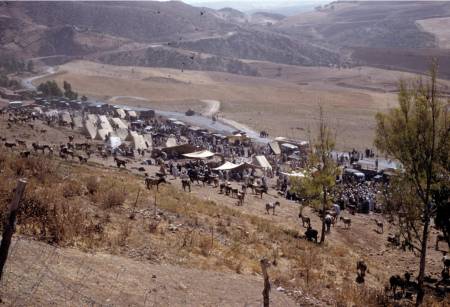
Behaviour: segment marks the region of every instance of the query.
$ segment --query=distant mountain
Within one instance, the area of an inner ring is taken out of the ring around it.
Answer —
[[[450,50],[440,49],[433,31],[439,27],[440,22],[428,23],[427,33],[418,21],[450,16],[450,2],[396,2],[376,1],[370,2],[340,1],[321,6],[310,12],[289,16],[266,11],[249,14],[228,6],[217,10],[191,6],[179,1],[160,2],[156,1],[130,2],[62,2],[0,2],[0,56],[6,52],[25,59],[34,58],[55,63],[73,58],[82,58],[119,65],[137,65],[223,71],[257,76],[257,71],[249,65],[247,60],[256,60],[295,65],[328,66],[343,66],[366,65],[416,71],[426,71],[430,55],[437,56],[441,62],[441,74],[450,76]],[[445,36],[448,31],[442,27],[437,33]]]

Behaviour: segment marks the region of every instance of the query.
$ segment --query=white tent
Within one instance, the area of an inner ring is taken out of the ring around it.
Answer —
[[[130,131],[130,135],[132,139],[133,147],[136,149],[147,149],[146,141],[145,140],[143,136],[134,131]]]
[[[88,120],[85,121],[84,126],[86,131],[88,135],[91,139],[95,139],[97,136],[97,129],[92,121],[88,119]]]
[[[257,155],[259,156],[255,156],[255,159],[259,166],[260,166],[264,169],[268,169],[271,170],[272,168],[272,167],[268,161],[265,156],[261,155]]]
[[[137,118],[137,113],[135,111],[129,110],[127,112],[129,117],[132,118]]]
[[[203,151],[199,151],[191,153],[183,154],[184,157],[195,159],[204,159],[209,158],[215,155],[215,154],[207,150],[201,150]]]
[[[128,129],[128,126],[119,118],[111,118],[112,123],[113,123],[120,129]]]
[[[293,177],[304,178],[305,176],[306,175],[302,172],[296,172],[288,173],[282,172],[280,173],[289,177]]]
[[[242,165],[240,164],[236,164],[226,161],[224,164],[216,168],[213,169],[216,170],[231,170],[236,168]]]
[[[113,130],[113,129],[106,115],[100,115],[99,117],[100,125],[101,129],[109,130],[111,133]]]
[[[298,149],[298,146],[287,143],[283,143],[282,145],[281,143],[281,146],[289,149],[294,150]]]
[[[131,136],[129,139],[129,133],[128,129],[119,129],[121,128],[117,129],[116,128],[115,135],[118,137],[123,141],[128,140],[126,139],[131,140]]]
[[[72,121],[72,119],[69,113],[70,112],[61,112],[60,117],[62,122],[67,123],[65,124],[70,124]]]
[[[91,121],[91,122],[96,124],[98,120],[98,116],[94,114],[88,114],[87,116],[87,120]]]
[[[107,129],[98,129],[96,139],[101,140],[106,140],[107,136],[110,135],[111,131]]]
[[[119,117],[119,118],[123,119],[126,118],[126,114],[124,110],[120,108],[118,108],[117,107],[116,112]]]

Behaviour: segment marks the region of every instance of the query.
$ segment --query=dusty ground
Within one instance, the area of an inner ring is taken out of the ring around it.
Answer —
[[[8,271],[4,286],[4,301],[22,305],[35,304],[44,306],[52,303],[74,305],[93,303],[119,305],[126,304],[139,305],[201,305],[205,306],[228,305],[242,305],[245,301],[251,306],[260,304],[259,295],[262,281],[254,264],[257,259],[247,258],[249,252],[260,255],[268,252],[255,237],[265,232],[269,233],[271,249],[278,250],[278,265],[271,275],[278,284],[296,284],[291,278],[305,280],[305,269],[320,260],[320,270],[315,272],[316,283],[311,288],[297,289],[320,297],[319,306],[331,305],[330,294],[339,295],[347,283],[353,284],[355,274],[353,267],[357,259],[364,259],[370,268],[365,282],[368,288],[382,289],[391,274],[401,274],[408,269],[416,275],[418,259],[412,252],[404,252],[387,244],[387,235],[395,232],[395,227],[378,215],[342,215],[352,217],[351,230],[338,223],[327,238],[326,247],[320,248],[302,241],[288,242],[274,236],[270,229],[278,227],[285,230],[303,232],[298,219],[299,205],[278,197],[272,188],[262,199],[251,194],[246,197],[244,206],[236,207],[236,199],[220,194],[211,186],[193,185],[191,193],[182,193],[180,180],[169,177],[170,185],[161,187],[157,197],[161,209],[167,208],[172,210],[168,220],[184,229],[178,234],[165,230],[152,235],[139,227],[146,225],[145,211],[153,212],[153,196],[143,198],[138,207],[140,213],[133,223],[133,229],[123,246],[94,248],[95,254],[86,254],[77,250],[54,248],[47,245],[30,242],[25,237],[12,245],[13,261],[8,264]],[[204,207],[193,207],[190,212],[199,212],[194,224],[199,223],[199,235],[209,232],[209,227],[215,228],[215,248],[210,251],[210,256],[181,251],[179,243],[180,237],[192,222],[192,218],[183,218],[183,212],[199,200],[210,202],[219,208],[206,216],[202,211],[211,210]],[[95,157],[85,166],[77,168],[78,162],[69,162],[74,168],[72,176],[91,174],[119,179],[135,186],[129,197],[134,201],[136,189],[144,189],[142,177],[135,168],[140,161],[131,161],[127,171],[118,172],[111,158],[105,160]],[[84,136],[64,128],[48,128],[45,134],[26,129],[20,125],[7,130],[3,119],[0,123],[1,130],[8,140],[26,139],[29,147],[32,141],[47,142],[56,145],[67,142],[67,135],[75,135],[75,142],[84,140]],[[230,253],[234,246],[226,234],[244,230],[250,232],[250,238],[242,235],[238,236],[250,251],[240,247],[241,252],[235,255],[240,274],[236,274],[237,269],[232,259],[230,265],[223,262],[221,254]],[[430,242],[427,271],[435,276],[440,272],[442,254],[433,250],[435,230]],[[115,233],[123,221],[128,219],[130,208],[128,204],[124,209],[108,212],[111,226]],[[291,299],[273,290],[274,306],[290,306]],[[264,208],[265,203],[275,200],[282,202],[275,215],[267,215]],[[320,219],[307,207],[304,212],[311,217],[313,227],[320,230]],[[384,221],[385,229],[383,234],[377,233],[373,217]],[[299,255],[304,262],[299,269],[291,256]],[[154,167],[145,166],[146,170],[152,174],[158,170]],[[223,228],[223,221],[229,219],[232,226]],[[162,203],[166,199],[172,203],[168,204]],[[252,222],[259,226],[254,230]]]
[[[258,68],[263,77],[248,77],[224,73],[189,71],[182,72],[174,69],[109,66],[90,62],[77,61],[68,63],[59,67],[59,73],[46,79],[56,79],[59,83],[65,80],[70,82],[75,90],[88,96],[106,100],[115,96],[134,96],[148,99],[116,99],[115,103],[152,107],[159,109],[184,112],[190,108],[201,111],[204,106],[201,100],[217,100],[221,102],[220,116],[249,126],[257,131],[265,129],[273,136],[277,135],[307,139],[309,135],[308,130],[315,131],[319,104],[323,105],[330,125],[337,131],[337,144],[339,149],[344,149],[372,147],[375,114],[380,111],[385,111],[396,104],[396,96],[395,91],[398,80],[416,78],[414,74],[363,67],[352,69],[311,68],[273,64],[262,62],[252,62]],[[449,86],[449,81],[442,81],[443,86]],[[35,85],[44,80],[34,80]]]
[[[99,306],[254,306],[261,306],[261,279],[257,277],[193,269],[187,269],[172,265],[144,263],[126,258],[103,253],[84,253],[75,249],[63,249],[19,237],[12,244],[10,256],[6,269],[5,277],[2,281],[2,303],[17,306],[86,306],[90,305]],[[272,291],[271,302],[274,306],[296,306],[293,300],[278,291]]]

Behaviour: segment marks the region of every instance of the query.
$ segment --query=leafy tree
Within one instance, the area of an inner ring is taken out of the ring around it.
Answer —
[[[409,84],[401,82],[398,98],[399,107],[393,109],[387,114],[376,114],[376,134],[375,145],[383,152],[402,163],[404,170],[396,181],[391,183],[403,197],[396,198],[404,202],[403,211],[399,212],[400,226],[419,243],[416,247],[420,252],[420,257],[418,281],[419,291],[416,304],[420,305],[423,301],[424,295],[423,286],[427,252],[427,242],[429,235],[430,218],[436,213],[436,202],[440,202],[433,191],[448,188],[448,178],[445,184],[444,179],[449,177],[449,154],[450,150],[449,137],[449,116],[447,108],[438,93],[436,80],[437,76],[437,64],[434,60],[431,69],[430,80],[425,83],[420,80]]]
[[[329,196],[331,194],[336,182],[336,176],[338,173],[338,168],[331,155],[335,145],[335,137],[326,123],[323,112],[323,109],[320,105],[319,112],[319,129],[317,137],[312,146],[312,150],[308,160],[308,165],[307,176],[301,180],[291,182],[294,191],[304,196],[310,204],[321,205],[322,214],[324,214],[331,204]],[[320,243],[325,242],[325,219],[322,217],[322,226]]]
[[[72,88],[70,83],[66,81],[63,81],[64,96],[70,99],[77,99],[78,95],[76,92],[72,91]]]
[[[63,96],[63,95],[62,91],[54,80],[49,80],[48,82],[42,83],[37,87],[38,91],[40,91],[46,96],[59,97]]]

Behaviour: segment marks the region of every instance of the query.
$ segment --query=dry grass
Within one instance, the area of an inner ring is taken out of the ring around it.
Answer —
[[[213,201],[202,200],[168,185],[161,186],[159,192],[143,189],[143,181],[130,173],[92,167],[66,164],[58,160],[44,159],[46,163],[40,163],[36,158],[25,161],[12,154],[0,151],[0,198],[3,210],[10,199],[15,180],[4,180],[6,175],[14,179],[19,178],[18,173],[29,178],[29,182],[18,219],[17,232],[62,246],[71,246],[90,251],[104,251],[144,261],[168,263],[185,267],[244,274],[261,274],[259,260],[264,256],[272,262],[269,274],[275,286],[281,286],[290,291],[301,289],[303,294],[294,294],[300,302],[307,295],[336,306],[342,306],[346,302],[352,302],[353,306],[372,306],[384,298],[376,289],[354,286],[355,273],[347,268],[354,268],[357,257],[352,251],[342,246],[319,246],[301,239],[297,230],[279,224],[268,218],[245,213],[236,208],[224,206]],[[67,173],[71,174],[70,180],[63,179]],[[42,170],[46,175],[36,176]]]

